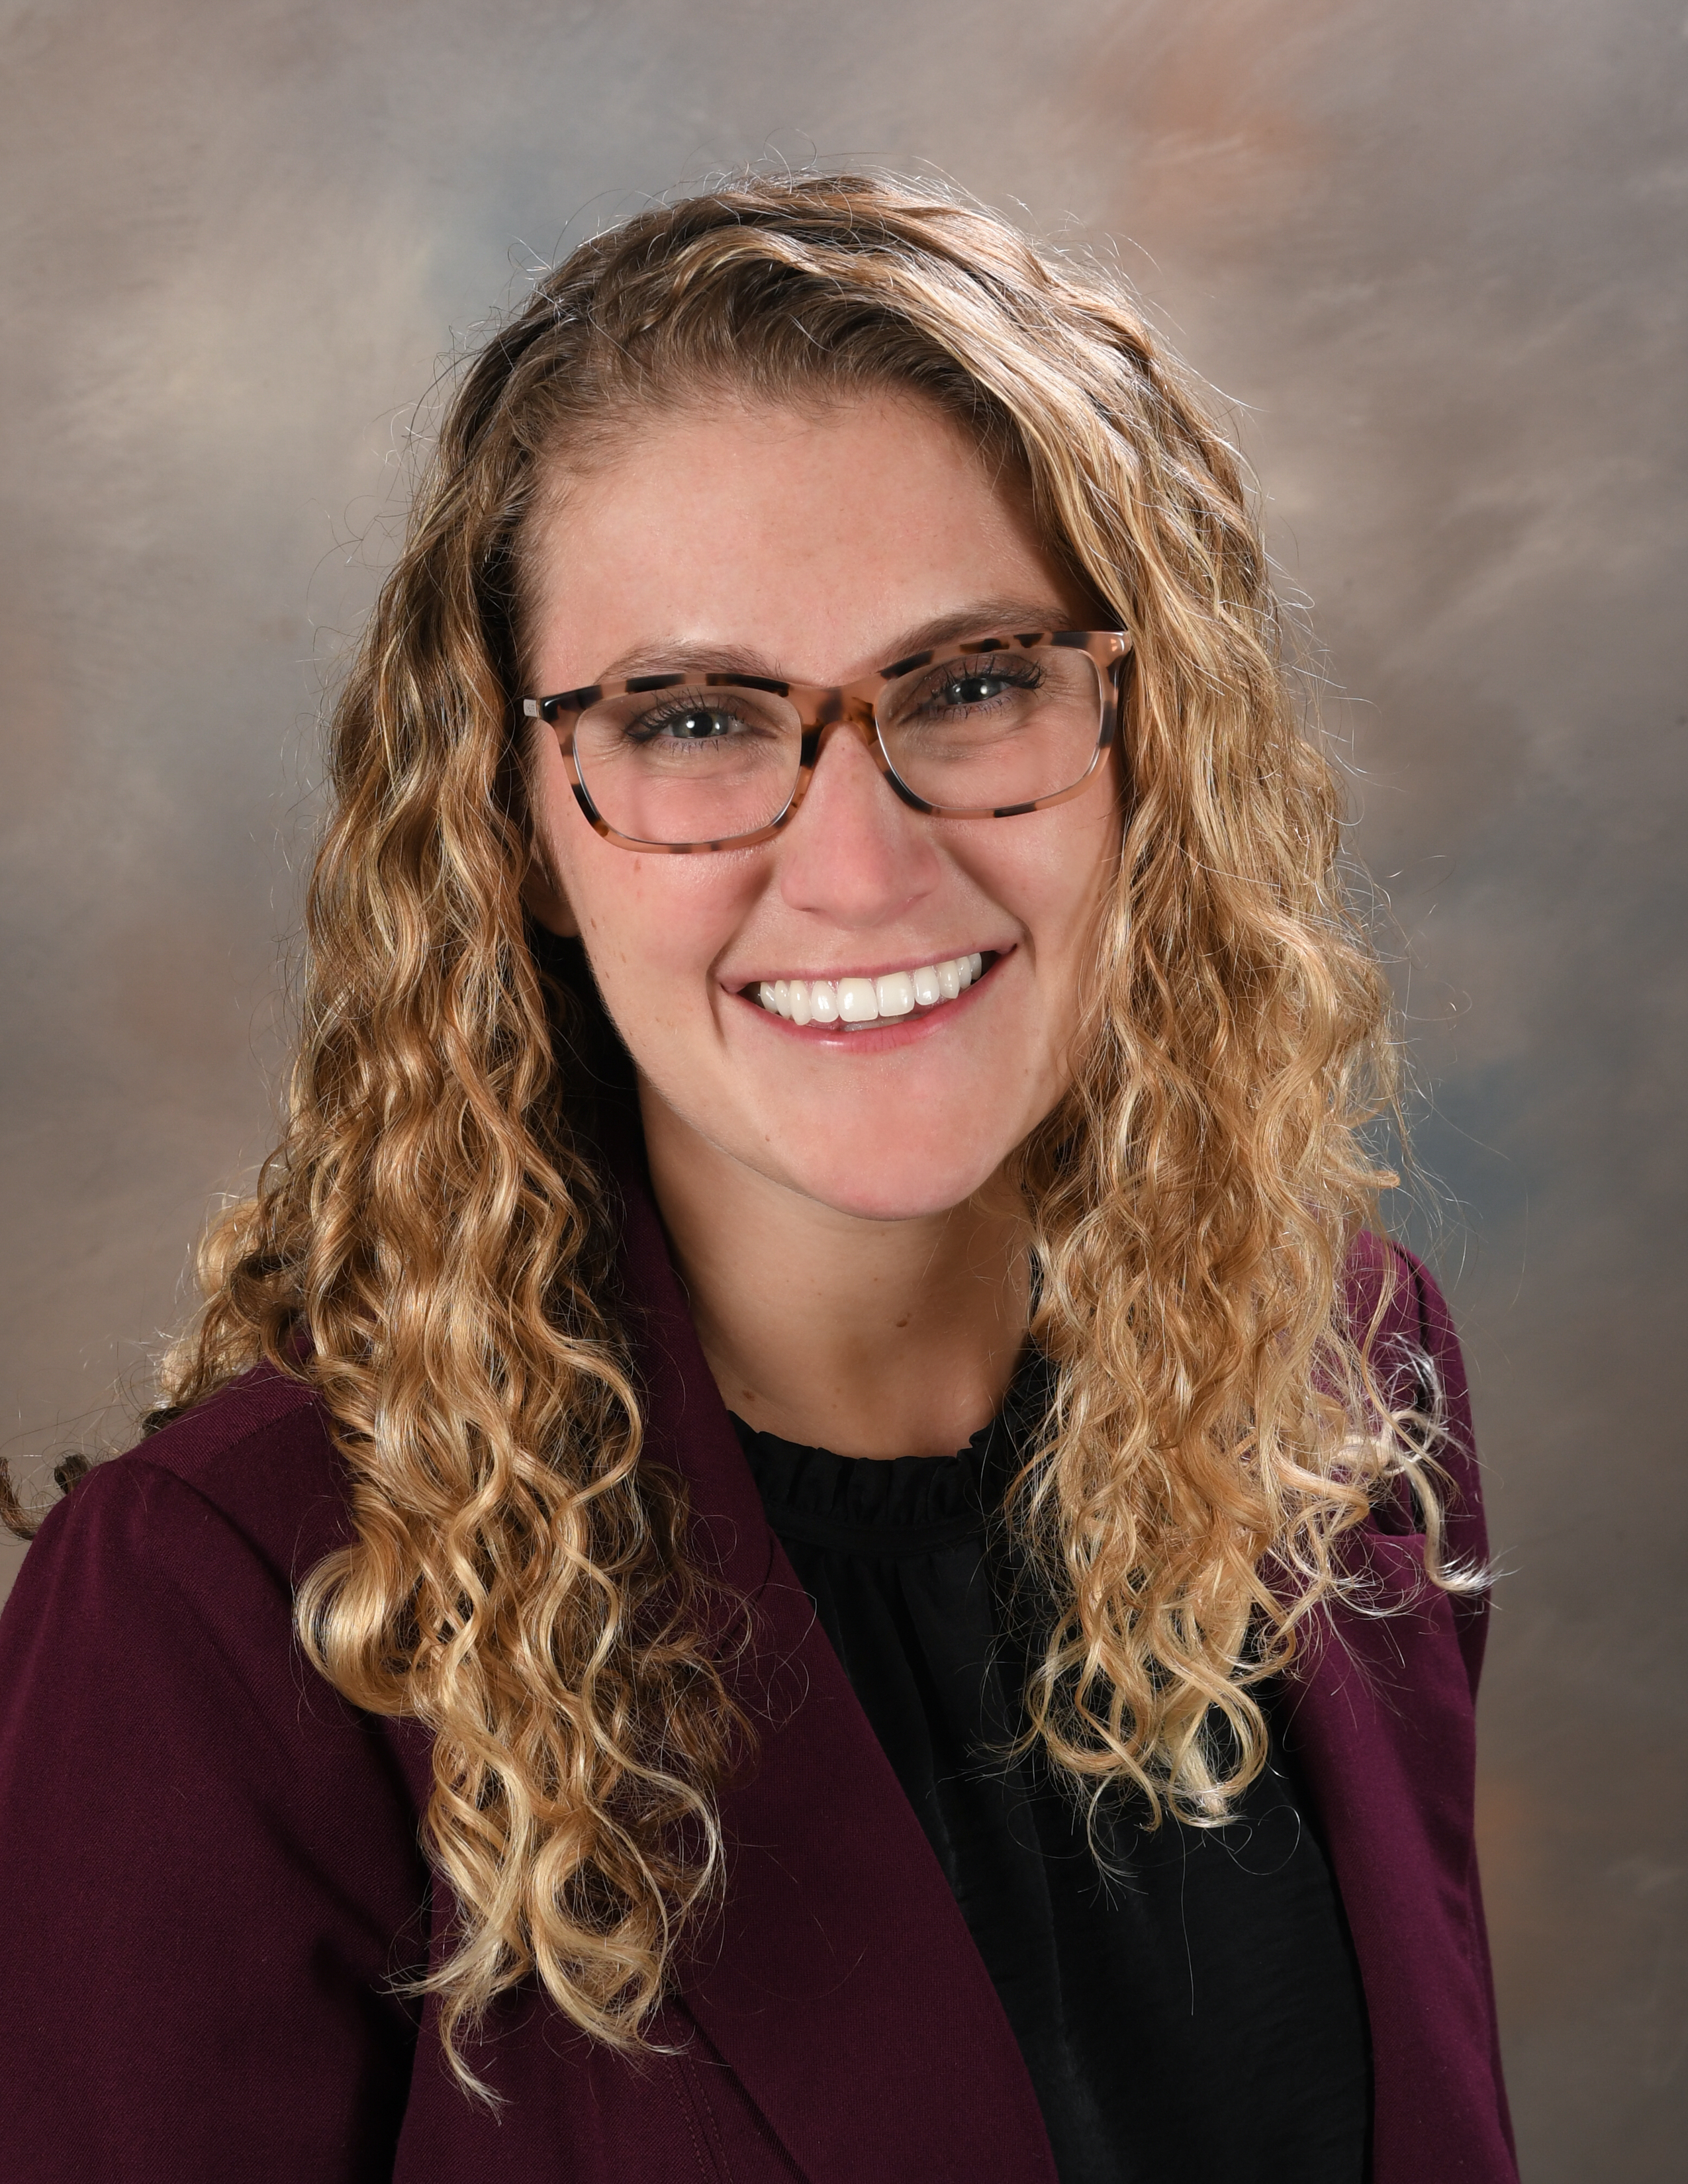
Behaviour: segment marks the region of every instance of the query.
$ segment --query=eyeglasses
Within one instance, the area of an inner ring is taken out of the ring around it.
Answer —
[[[1006,818],[1047,808],[1079,793],[1117,733],[1131,638],[1120,631],[981,634],[920,652],[849,686],[805,686],[737,671],[650,673],[522,701],[523,714],[554,727],[579,809],[602,837],[630,850],[694,854],[751,846],[772,838],[800,807],[827,738],[842,727],[861,733],[891,788],[909,808],[940,817]]]

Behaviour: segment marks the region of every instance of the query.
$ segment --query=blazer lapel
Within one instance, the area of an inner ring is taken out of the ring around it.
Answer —
[[[1056,2184],[1054,2162],[1029,2076],[993,1986],[928,1841],[763,1513],[746,1462],[698,1342],[641,1167],[630,1159],[621,1165],[627,1284],[643,1338],[649,1455],[687,1479],[700,1551],[755,1607],[754,1643],[740,1674],[760,1740],[755,1764],[721,1799],[730,1857],[726,1906],[682,1984],[684,2004],[811,2184],[888,2184],[902,2178],[983,2184]]]

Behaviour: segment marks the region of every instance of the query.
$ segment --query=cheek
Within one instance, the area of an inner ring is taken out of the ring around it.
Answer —
[[[708,936],[696,916],[677,916],[645,860],[610,848],[598,858],[589,855],[577,860],[569,876],[569,893],[581,922],[582,937],[599,982],[620,1006],[623,999],[642,1008],[671,1013],[678,979],[707,962]],[[620,871],[608,861],[612,857],[627,868]]]
[[[1042,979],[1056,985],[1081,975],[1094,933],[1116,883],[1123,836],[1123,815],[1116,801],[1099,796],[1094,806],[1084,799],[1050,813],[1041,828],[1033,819],[1025,835],[1000,843],[994,883],[998,900],[1015,911],[1027,930]],[[995,822],[1006,837],[1021,822]]]
[[[532,799],[536,821],[543,834],[550,867],[601,983],[608,984],[619,971],[649,959],[664,937],[672,939],[671,922],[662,920],[653,896],[648,860],[621,850],[599,837],[578,808],[555,742],[549,738],[535,754]]]
[[[600,992],[637,1063],[649,1073],[663,1073],[659,1048],[675,1036],[705,1029],[711,1017],[714,965],[737,928],[742,912],[743,883],[733,871],[706,870],[705,860],[641,856],[602,841],[576,814],[577,825],[556,864]],[[727,866],[727,858],[714,858],[709,866]]]

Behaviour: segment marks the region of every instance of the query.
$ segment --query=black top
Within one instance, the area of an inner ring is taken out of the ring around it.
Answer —
[[[1223,1830],[1139,1827],[1139,1811],[1117,1803],[1100,1823],[1106,1875],[1087,1842],[1084,1819],[1041,1763],[1000,1759],[1018,1719],[1024,1658],[1006,1641],[1009,1577],[998,1528],[985,1514],[1000,1507],[1014,1437],[1000,1420],[953,1458],[849,1459],[756,1433],[734,1419],[768,1515],[940,1862],[1016,2032],[1042,2109],[1062,2184],[1158,2184],[1201,2176],[1233,2184],[1361,2184],[1367,2172],[1370,2074],[1364,2001],[1329,1867],[1278,1748]]]

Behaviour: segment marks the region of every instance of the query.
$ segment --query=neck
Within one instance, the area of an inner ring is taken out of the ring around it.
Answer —
[[[699,1137],[642,1082],[641,1101],[653,1187],[705,1355],[727,1407],[756,1429],[849,1456],[950,1455],[1000,1409],[1024,1345],[1029,1303],[1026,1223],[1016,1194],[1000,1180],[961,1206],[903,1221],[868,1220],[836,1211],[750,1169]]]

